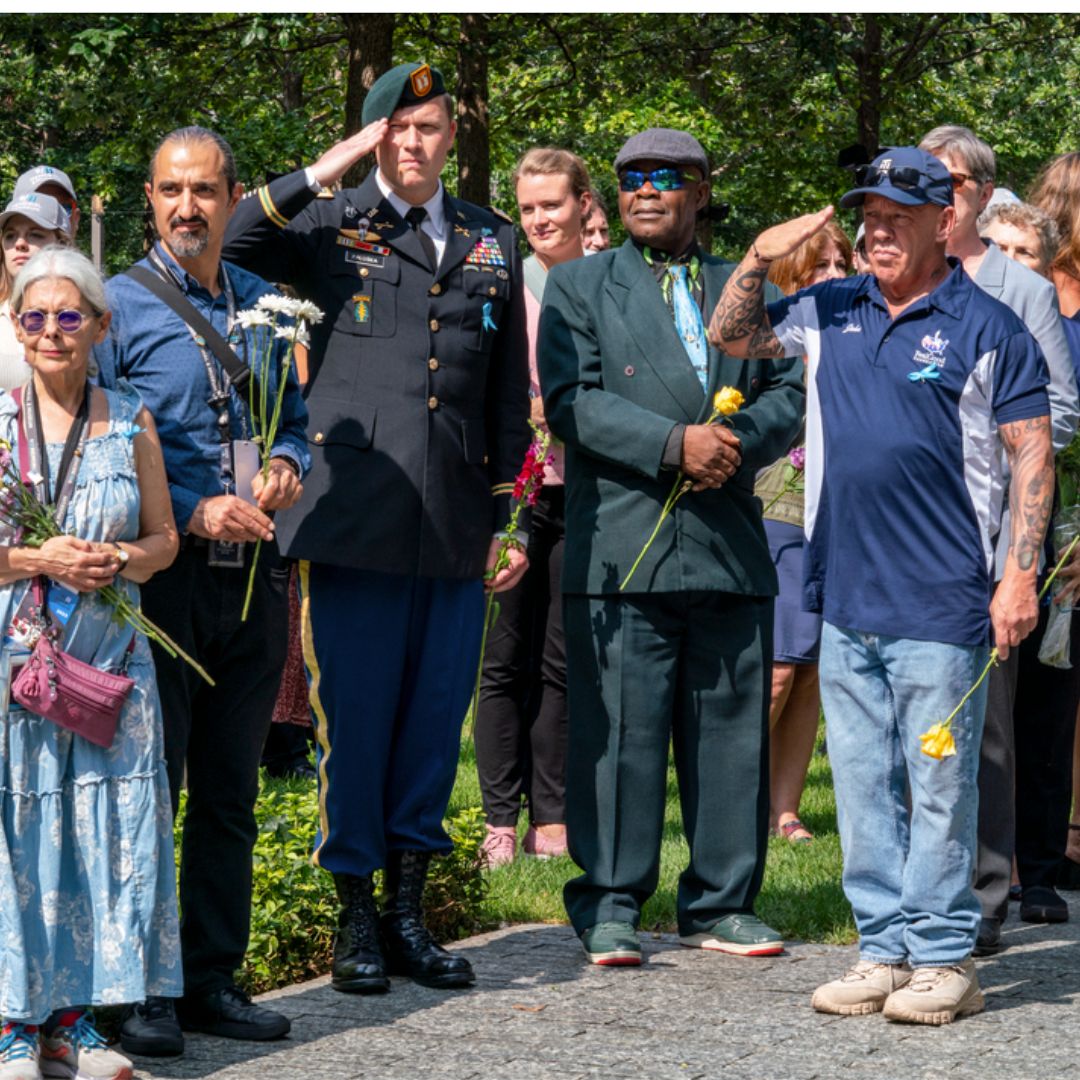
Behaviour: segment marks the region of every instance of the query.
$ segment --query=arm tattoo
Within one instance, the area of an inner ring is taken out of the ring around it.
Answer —
[[[739,267],[729,279],[710,321],[709,340],[720,349],[733,345],[742,346],[738,354],[753,358],[782,358],[785,354],[784,349],[769,323],[764,304],[764,286],[767,272],[757,267],[746,269]]]
[[[1009,497],[1011,519],[1009,549],[1021,571],[1027,571],[1036,566],[1051,512],[1054,488],[1054,476],[1049,417],[1043,416],[1003,425],[1000,432],[1012,474]]]

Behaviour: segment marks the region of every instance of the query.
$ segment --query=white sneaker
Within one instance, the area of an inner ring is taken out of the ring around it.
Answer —
[[[814,992],[811,1004],[814,1009],[821,1012],[848,1016],[869,1014],[881,1011],[891,994],[908,983],[912,976],[912,970],[905,964],[894,965],[868,961],[860,961],[841,978],[822,985]]]
[[[16,1022],[8,1022],[0,1030],[0,1080],[41,1080],[42,1075],[39,1068],[39,1039],[37,1027]]]
[[[106,1040],[97,1030],[89,1013],[83,1013],[72,1026],[56,1028],[51,1037],[41,1036],[41,1076],[61,1080],[133,1080],[133,1063],[124,1056],[109,1049]],[[0,1080],[8,1079],[0,1073]]]
[[[921,967],[916,969],[907,985],[890,995],[884,1006],[884,1015],[888,1020],[936,1025],[951,1023],[955,1018],[978,1013],[984,1009],[984,998],[979,986],[973,961],[969,958],[961,964],[942,967]]]

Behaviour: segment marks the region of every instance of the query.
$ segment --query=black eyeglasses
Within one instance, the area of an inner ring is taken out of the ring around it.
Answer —
[[[619,189],[624,192],[636,192],[649,181],[656,191],[672,191],[682,189],[685,180],[697,182],[699,178],[695,175],[673,167],[661,167],[646,173],[639,170],[627,170],[619,175]]]
[[[961,188],[970,180],[979,183],[978,179],[973,175],[957,171],[950,172],[953,189],[957,190]]]
[[[927,174],[913,167],[879,167],[871,165],[864,165],[855,170],[856,187],[876,186],[886,182],[901,190],[916,190],[923,188],[922,179],[931,180]]]
[[[88,319],[95,316],[85,315],[76,309],[65,309],[58,312],[44,312],[34,308],[18,314],[18,320],[24,331],[30,334],[38,334],[44,331],[50,317],[54,317],[59,328],[63,333],[72,334],[77,333]]]

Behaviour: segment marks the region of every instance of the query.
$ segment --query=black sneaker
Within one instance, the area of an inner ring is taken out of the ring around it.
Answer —
[[[173,1057],[183,1055],[184,1041],[173,998],[149,997],[147,1001],[129,1006],[125,1012],[120,1031],[120,1043],[126,1053],[150,1057]]]
[[[1023,890],[1020,911],[1020,920],[1030,923],[1060,923],[1068,921],[1069,913],[1067,902],[1052,888],[1047,886],[1034,886]]]
[[[227,1038],[256,1041],[275,1039],[288,1034],[291,1028],[291,1021],[281,1014],[252,1003],[249,996],[233,984],[196,997],[186,997],[179,1002],[177,1012],[183,1031],[195,1031]]]
[[[988,957],[999,953],[1005,948],[1002,938],[1001,920],[996,918],[984,916],[980,922],[974,947],[972,953],[973,957]]]

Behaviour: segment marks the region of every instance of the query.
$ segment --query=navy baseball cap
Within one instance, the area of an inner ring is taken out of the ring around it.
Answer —
[[[944,206],[953,206],[953,188],[951,175],[939,158],[913,146],[889,148],[877,156],[871,164],[859,167],[855,172],[856,187],[844,194],[840,200],[840,206],[847,208],[861,206],[866,195],[878,195],[903,205],[911,206],[933,204]]]

